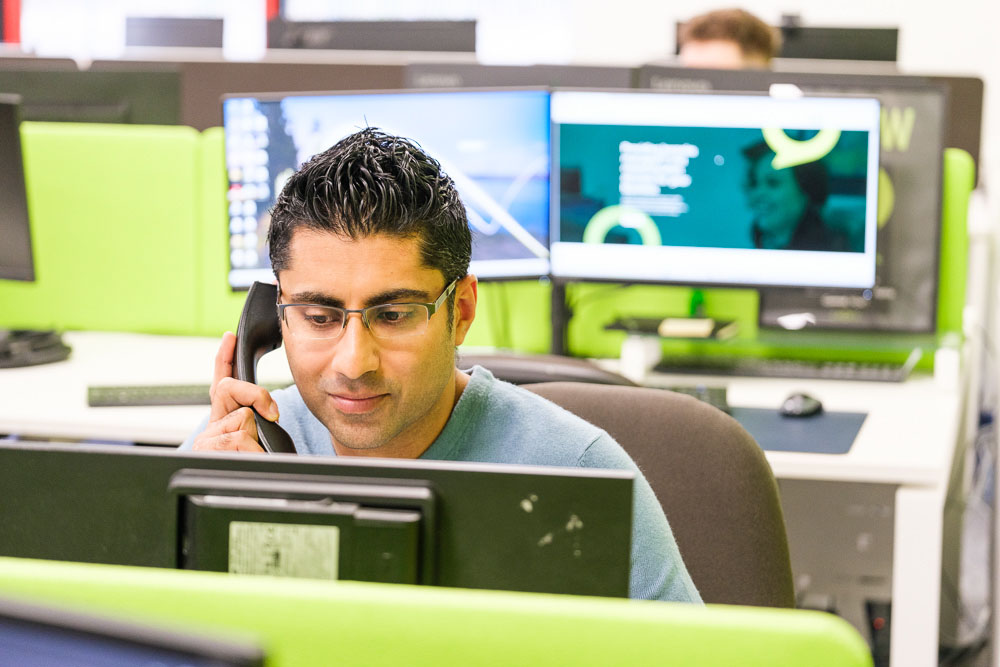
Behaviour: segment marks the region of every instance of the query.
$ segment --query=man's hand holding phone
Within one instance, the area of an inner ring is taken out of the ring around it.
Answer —
[[[251,405],[262,416],[272,422],[277,421],[279,414],[277,404],[266,389],[258,385],[235,379],[234,368],[236,337],[232,332],[225,332],[215,359],[213,380],[210,392],[211,398],[211,409],[208,427],[193,441],[193,449],[204,451],[242,451],[259,453],[264,451],[258,441],[257,427]]]

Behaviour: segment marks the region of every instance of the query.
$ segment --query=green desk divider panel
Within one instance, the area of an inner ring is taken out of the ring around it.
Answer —
[[[0,327],[110,330],[173,334],[190,333],[197,314],[192,297],[197,280],[195,231],[200,217],[195,197],[198,174],[199,134],[190,127],[53,123],[23,123],[22,138],[36,272],[35,283],[0,281]]]
[[[500,349],[534,353],[548,353],[551,342],[550,287],[547,281],[526,281],[483,282],[479,284],[478,291],[479,296],[476,318],[466,338],[465,346],[490,346]]]
[[[198,257],[200,280],[194,295],[199,315],[197,330],[191,332],[203,335],[219,336],[226,331],[235,332],[247,291],[232,291],[228,284],[229,256],[228,215],[226,195],[228,184],[225,168],[224,133],[222,127],[212,127],[202,133],[201,149],[200,212],[201,225],[198,231]]]
[[[975,164],[970,154],[963,150],[949,147],[944,153],[943,172],[942,208],[941,257],[939,272],[938,321],[938,333],[962,333],[962,316],[966,299],[967,266],[969,241],[968,236],[968,205],[975,183]]]
[[[347,665],[644,665],[648,664],[794,667],[866,667],[872,665],[871,653],[859,634],[841,618],[815,611],[716,606],[701,607],[672,603],[344,582],[331,582],[4,558],[0,560],[0,595],[94,613],[116,614],[134,622],[147,622],[209,634],[251,636],[265,648],[268,666]]]

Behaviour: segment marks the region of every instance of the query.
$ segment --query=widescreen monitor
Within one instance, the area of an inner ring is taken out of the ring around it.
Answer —
[[[964,148],[978,151],[978,125],[965,119],[978,120],[976,105],[954,97],[954,88],[921,76],[852,75],[838,74],[685,69],[672,67],[647,66],[640,69],[640,84],[668,90],[733,90],[766,91],[774,83],[794,84],[809,95],[840,94],[868,95],[881,101],[880,152],[881,205],[878,216],[876,284],[870,289],[766,289],[761,292],[760,321],[763,326],[778,327],[787,322],[805,323],[814,328],[906,332],[921,333],[935,330],[940,247],[942,154],[956,130],[977,134]],[[970,89],[975,90],[976,79],[968,79]]]
[[[50,667],[57,665],[72,667],[100,666],[105,667],[260,667],[265,664],[263,650],[253,642],[216,639],[146,623],[137,623],[99,614],[67,609],[49,603],[29,602],[8,598],[0,598],[0,665],[23,667]]]
[[[180,452],[159,447],[0,442],[0,556],[223,571],[238,573],[624,597],[628,595],[634,474],[625,471],[437,461]]]
[[[537,86],[607,88],[629,88],[633,86],[635,69],[627,67],[580,65],[486,65],[475,63],[410,63],[405,68],[405,85],[410,88],[485,87],[514,87]]]
[[[60,61],[44,61],[40,66],[25,68],[8,59],[0,63],[0,91],[22,96],[22,116],[25,121],[114,123],[174,125],[179,123],[181,101],[180,78],[176,65],[169,63],[142,63],[114,62],[99,69],[67,70]]]
[[[245,289],[256,280],[273,280],[266,244],[271,208],[286,179],[309,158],[359,129],[372,126],[413,140],[437,160],[454,181],[466,207],[474,238],[471,272],[483,279],[544,277],[549,271],[548,250],[549,183],[549,94],[545,89],[528,90],[487,90],[231,96],[223,101],[228,188],[230,256],[229,283],[235,289]]]
[[[0,173],[0,249],[0,279],[31,281],[35,277],[20,134],[20,97],[13,95],[0,95]]]
[[[678,284],[755,286],[768,285],[871,287],[875,278],[876,211],[878,171],[879,103],[866,97],[781,98],[764,95],[671,94],[643,91],[556,91],[552,94],[554,199],[551,252],[553,278]]]

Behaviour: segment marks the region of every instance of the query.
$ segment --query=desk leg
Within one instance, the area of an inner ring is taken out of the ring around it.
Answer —
[[[890,662],[892,667],[935,667],[938,663],[944,493],[932,487],[899,487],[896,494],[893,557]]]

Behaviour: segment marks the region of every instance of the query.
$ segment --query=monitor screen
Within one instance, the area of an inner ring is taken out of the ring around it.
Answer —
[[[223,101],[228,189],[230,256],[229,283],[235,289],[245,289],[256,280],[273,280],[266,244],[271,208],[286,179],[313,155],[327,149],[343,137],[369,126],[417,141],[453,179],[466,206],[473,237],[472,273],[483,279],[539,277],[548,274],[549,160],[549,96],[547,90],[526,90],[312,94],[276,96],[231,96]]]
[[[5,556],[286,576],[624,597],[628,595],[634,474],[625,471],[414,460],[191,453],[156,447],[34,443],[0,443],[0,495],[17,501],[0,503],[0,555]]]
[[[0,193],[0,247],[0,279],[34,281],[34,269],[20,134],[20,97],[12,95],[0,95]]]
[[[760,321],[763,326],[802,325],[824,329],[877,330],[918,333],[933,331],[936,325],[937,283],[941,210],[941,169],[943,149],[956,130],[979,132],[977,123],[965,123],[965,114],[975,114],[975,104],[958,104],[946,85],[918,76],[852,75],[805,72],[757,72],[722,70],[698,70],[648,65],[639,72],[642,85],[670,90],[767,90],[772,83],[792,83],[808,94],[847,93],[875,97],[882,104],[881,141],[879,158],[882,183],[878,220],[876,284],[870,289],[767,289],[761,291]],[[978,148],[978,133],[969,148]]]
[[[114,123],[171,125],[179,124],[181,97],[179,68],[173,63],[148,63],[136,64],[120,61],[85,70],[67,70],[58,62],[43,61],[35,67],[25,69],[7,60],[0,62],[0,91],[20,95],[22,99],[22,116],[25,121]]]
[[[557,91],[552,94],[554,192],[551,252],[552,275],[557,278],[706,285],[769,285],[871,287],[875,279],[879,104],[875,99],[847,97],[783,98],[757,95],[674,94],[638,91]]]
[[[253,643],[215,639],[80,611],[72,611],[48,604],[0,598],[0,664],[22,667],[49,667],[53,665],[132,667],[139,665],[162,667],[259,667],[264,664],[263,651]]]

